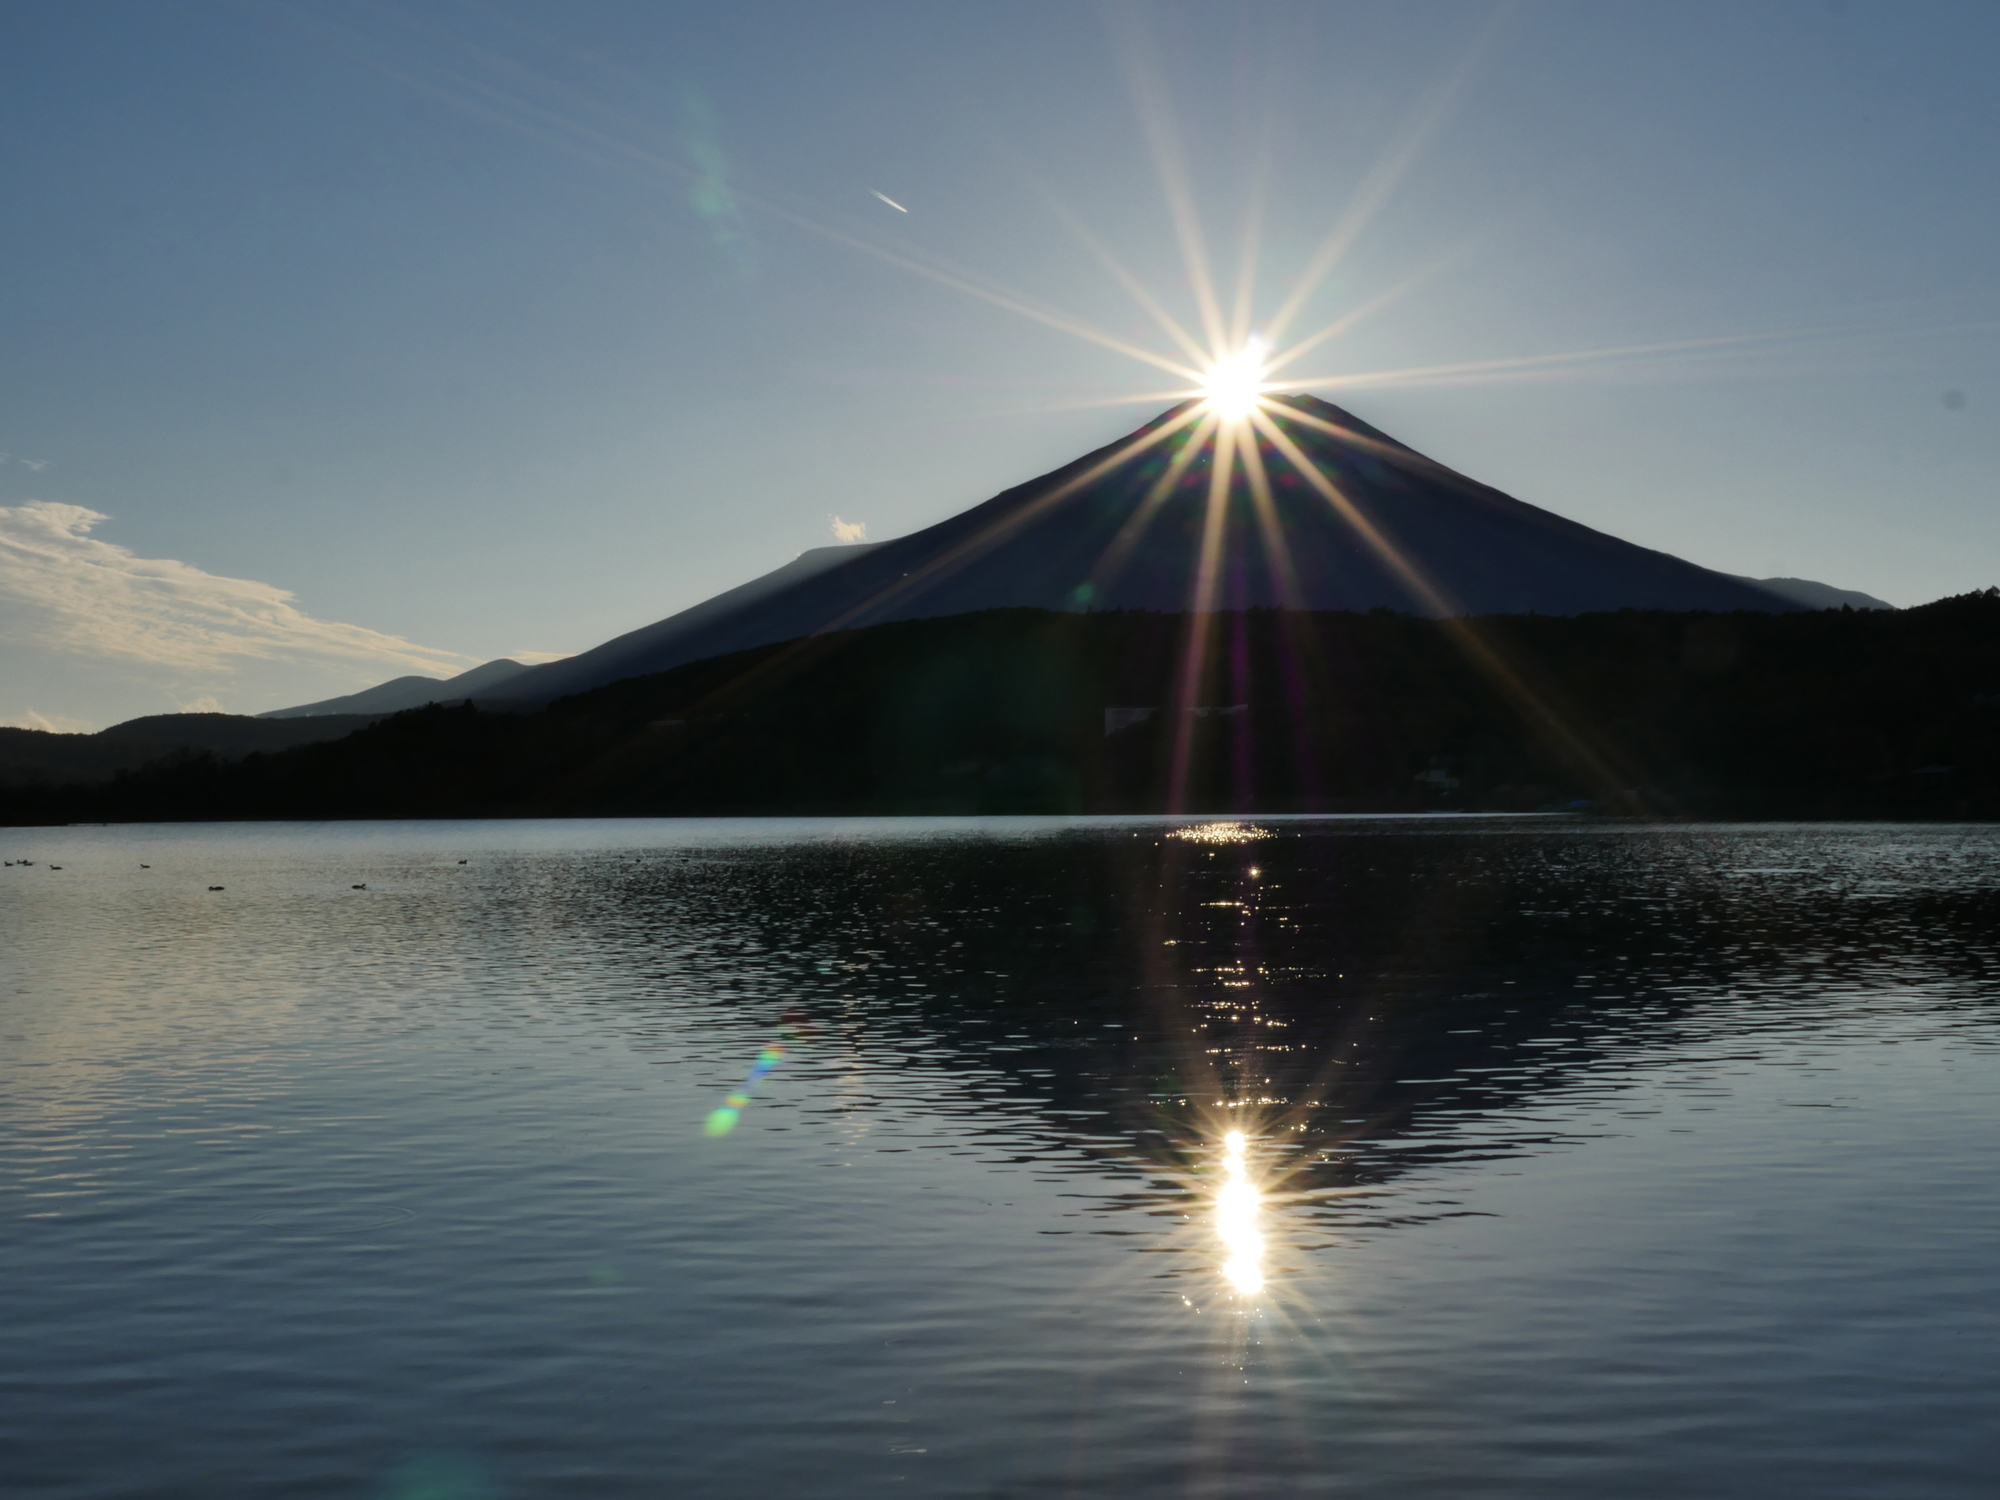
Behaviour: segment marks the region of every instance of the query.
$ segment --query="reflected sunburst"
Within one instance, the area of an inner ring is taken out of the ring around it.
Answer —
[[[1262,1194],[1250,1177],[1247,1156],[1247,1137],[1238,1129],[1225,1134],[1222,1163],[1223,1181],[1216,1193],[1214,1211],[1217,1236],[1228,1253],[1221,1273],[1236,1291],[1245,1297],[1257,1295],[1264,1287],[1263,1257],[1264,1241],[1260,1225]]]

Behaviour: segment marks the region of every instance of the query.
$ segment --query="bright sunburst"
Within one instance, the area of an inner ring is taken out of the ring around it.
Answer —
[[[1260,338],[1252,336],[1236,352],[1217,361],[1206,373],[1202,382],[1206,397],[1206,407],[1224,421],[1235,422],[1245,419],[1259,406],[1265,373],[1266,346]]]
[[[1223,1181],[1215,1196],[1216,1234],[1228,1253],[1222,1273],[1232,1286],[1244,1296],[1255,1296],[1264,1286],[1262,1263],[1264,1244],[1259,1222],[1262,1195],[1250,1179],[1246,1159],[1247,1140],[1243,1132],[1232,1129],[1224,1136]]]

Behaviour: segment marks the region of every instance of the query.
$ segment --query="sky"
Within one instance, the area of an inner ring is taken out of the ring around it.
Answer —
[[[915,531],[1114,439],[1166,407],[1182,381],[1131,353],[1176,354],[1146,299],[1199,335],[1202,273],[1229,309],[1248,265],[1252,328],[1297,301],[1287,337],[1337,329],[1284,373],[1452,467],[1587,525],[1733,573],[1809,577],[1907,605],[2000,583],[2000,139],[2000,7],[1901,0],[1284,4],[685,4],[662,0],[10,3],[0,24],[0,723],[77,730],[179,709],[256,713],[389,679],[581,651],[827,544]]]

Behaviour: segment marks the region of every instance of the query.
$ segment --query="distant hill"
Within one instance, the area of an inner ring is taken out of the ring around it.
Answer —
[[[1835,588],[1830,584],[1817,584],[1808,578],[1744,578],[1745,584],[1753,584],[1811,610],[1837,610],[1843,606],[1852,610],[1894,610],[1896,606],[1871,594],[1862,594],[1858,588]]]
[[[416,675],[403,676],[352,694],[299,706],[269,711],[256,717],[274,719],[353,714],[387,714],[423,706],[429,703],[454,703],[474,695],[493,691],[503,683],[527,670],[522,664],[503,657],[446,680]]]
[[[1891,610],[1897,607],[1859,591],[1842,589],[1805,579],[1786,577],[1757,579],[1734,575],[1740,579],[1810,609],[1838,609],[1844,606],[1855,609]]]
[[[341,715],[280,722],[223,714],[172,714],[141,717],[91,734],[67,734],[0,727],[0,786],[59,785],[107,781],[116,773],[165,759],[192,754],[232,761],[254,753],[268,753],[338,738],[373,723],[380,715]]]
[[[724,653],[831,630],[1000,609],[1187,611],[1209,579],[1214,607],[1364,611],[1380,607],[1416,615],[1573,614],[1622,609],[1786,612],[1803,607],[1789,595],[1626,542],[1515,499],[1438,464],[1329,402],[1298,396],[1270,398],[1265,409],[1281,441],[1256,438],[1256,457],[1269,483],[1260,495],[1239,463],[1219,496],[1212,481],[1217,449],[1182,422],[1192,405],[1174,408],[1125,438],[911,536],[866,546],[815,549],[785,567],[664,620],[472,695],[477,700],[533,704]]]
[[[1224,812],[1593,809],[1664,817],[2000,819],[2000,590],[1899,611],[1645,612],[1436,620],[1392,613],[1243,611],[1213,615],[1005,610],[873,626],[765,646],[615,683],[532,713],[432,707],[392,716],[343,739],[237,761],[186,758],[124,774],[105,785],[0,794],[0,822],[162,819],[1183,811]],[[1190,640],[1207,641],[1189,678]]]

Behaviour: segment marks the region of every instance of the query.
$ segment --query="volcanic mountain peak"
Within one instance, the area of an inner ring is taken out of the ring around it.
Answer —
[[[575,657],[534,668],[476,697],[532,703],[726,652],[840,628],[1001,608],[1190,610],[1272,607],[1319,610],[1392,609],[1425,616],[1529,613],[1568,615],[1625,608],[1781,612],[1807,607],[1770,590],[1613,537],[1513,498],[1440,465],[1331,403],[1308,396],[1269,397],[1249,422],[1220,423],[1194,402],[1176,407],[1114,443],[912,535],[880,543],[813,549],[778,570]]]

